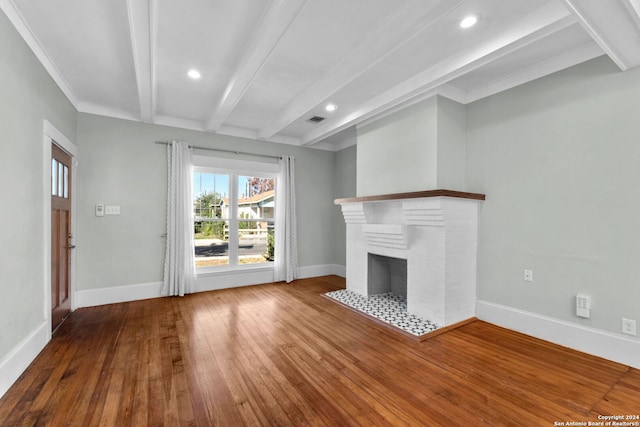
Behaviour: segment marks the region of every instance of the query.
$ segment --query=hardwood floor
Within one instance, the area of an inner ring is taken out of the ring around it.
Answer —
[[[0,426],[65,425],[79,426],[278,425],[349,426],[529,425],[553,426],[555,422],[598,421],[598,415],[640,415],[640,371],[564,348],[478,321],[418,343],[321,296],[322,293],[344,287],[344,279],[332,276],[282,284],[265,285],[81,309],[71,314],[40,355],[0,401]]]

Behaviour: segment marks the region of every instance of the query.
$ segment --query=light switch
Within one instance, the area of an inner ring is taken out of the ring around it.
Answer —
[[[105,213],[104,204],[96,204],[95,207],[95,214],[97,217],[101,217],[105,215]]]
[[[120,206],[111,205],[107,205],[105,208],[105,211],[106,215],[120,215]]]

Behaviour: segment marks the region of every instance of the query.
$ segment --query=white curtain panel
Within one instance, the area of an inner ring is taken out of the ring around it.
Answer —
[[[290,282],[298,278],[297,241],[296,206],[295,187],[294,157],[290,156],[283,156],[279,161],[279,169],[276,192],[276,218],[275,245],[274,280]]]
[[[191,198],[192,194],[192,173],[191,150],[186,143],[179,141],[173,141],[167,146],[168,162],[168,182],[167,215],[166,246],[162,295],[181,296],[191,292],[194,286],[195,278],[194,245]]]

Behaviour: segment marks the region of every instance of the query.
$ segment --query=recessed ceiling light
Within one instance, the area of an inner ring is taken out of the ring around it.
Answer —
[[[190,78],[194,79],[198,79],[201,77],[201,73],[198,70],[194,69],[190,69],[187,74]]]
[[[326,111],[331,112],[336,110],[337,109],[337,105],[333,104],[327,104],[325,108]]]
[[[474,26],[477,22],[477,17],[475,16],[466,16],[460,23],[460,27],[464,28],[468,28]]]

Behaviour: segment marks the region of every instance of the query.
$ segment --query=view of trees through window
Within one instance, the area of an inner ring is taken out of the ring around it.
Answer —
[[[268,263],[274,261],[275,193],[275,178],[203,172],[195,171],[194,176],[194,230],[196,267],[208,267],[215,266]]]

